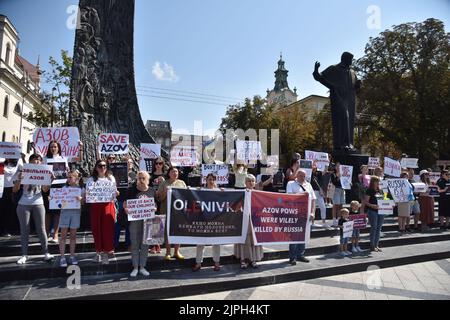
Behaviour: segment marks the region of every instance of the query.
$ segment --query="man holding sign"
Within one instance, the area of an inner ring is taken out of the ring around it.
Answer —
[[[146,277],[150,275],[146,269],[149,246],[143,242],[144,232],[144,221],[145,219],[154,217],[156,209],[154,198],[155,194],[153,188],[149,188],[150,176],[147,171],[140,171],[137,176],[137,184],[129,190],[127,197],[127,201],[124,205],[124,209],[130,220],[131,249],[133,269],[130,275],[133,278],[140,274]],[[136,218],[131,217],[136,216]]]

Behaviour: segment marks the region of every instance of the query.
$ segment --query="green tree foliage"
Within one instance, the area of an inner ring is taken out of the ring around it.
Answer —
[[[365,56],[357,61],[357,70],[363,82],[363,86],[359,95],[359,112],[365,115],[361,120],[361,125],[363,129],[363,144],[373,148],[377,143],[372,142],[391,142],[395,147],[383,151],[390,152],[397,150],[419,158],[421,167],[431,166],[439,158],[450,158],[450,71],[449,67],[450,55],[450,33],[446,33],[442,22],[435,19],[429,19],[421,23],[408,23],[399,25],[383,32],[377,38],[371,38],[365,49]],[[384,150],[372,150],[380,152]]]

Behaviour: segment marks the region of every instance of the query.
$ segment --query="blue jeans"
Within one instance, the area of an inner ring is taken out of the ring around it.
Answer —
[[[380,236],[381,230],[384,220],[384,215],[379,215],[378,212],[369,209],[368,212],[368,217],[371,228],[370,229],[370,246],[373,248],[378,247]]]
[[[304,256],[305,252],[305,244],[292,244],[290,245],[289,246],[289,257],[290,261],[295,261],[300,258]]]

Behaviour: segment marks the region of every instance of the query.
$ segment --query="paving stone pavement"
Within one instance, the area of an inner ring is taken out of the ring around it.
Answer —
[[[363,272],[315,279],[304,281],[285,283],[268,286],[221,292],[210,294],[178,298],[173,300],[182,300],[186,299],[193,300],[450,300],[450,259],[434,261],[383,269],[373,269]]]

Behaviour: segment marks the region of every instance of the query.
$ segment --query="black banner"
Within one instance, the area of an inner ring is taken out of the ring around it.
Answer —
[[[127,162],[122,162],[118,163],[112,163],[109,165],[109,169],[112,173],[116,181],[117,188],[127,188],[129,187],[128,178],[128,166]]]

